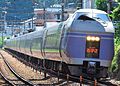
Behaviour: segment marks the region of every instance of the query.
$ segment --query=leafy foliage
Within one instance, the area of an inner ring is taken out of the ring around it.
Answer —
[[[118,28],[115,29],[115,53],[113,61],[112,60],[111,72],[116,72],[118,69],[118,64],[119,66],[118,61],[119,61],[118,58],[119,60],[120,48],[120,23],[116,24],[118,25]]]
[[[120,20],[120,5],[114,10],[113,11],[113,19],[116,20]]]
[[[0,48],[1,48],[3,43],[2,42],[2,37],[0,37]],[[3,37],[3,41],[5,38],[6,37]]]
[[[119,2],[120,2],[120,0],[116,0]]]
[[[115,29],[115,38],[119,40],[120,42],[120,23],[117,23],[118,28]],[[118,42],[119,41],[114,42],[117,44],[120,44],[116,42]]]
[[[96,0],[96,5],[98,10],[99,9],[105,11],[107,11],[107,0]]]
[[[119,69],[119,62],[120,56],[119,58],[120,54],[120,23],[115,24],[119,27],[115,29],[115,53],[112,63],[111,68],[111,72],[117,72]],[[113,14],[110,16],[114,19],[113,20],[119,21],[117,20],[120,20],[120,5],[115,9],[113,10]],[[120,0],[117,0],[119,1],[120,1]]]
[[[119,65],[120,67],[119,63],[120,57],[119,58],[120,54],[120,23],[115,24],[119,27],[115,29],[115,53],[112,63],[111,68],[111,72],[115,73],[119,71]],[[113,20],[119,21],[117,20],[120,20],[120,5],[115,9],[113,10],[113,14],[109,15],[113,18]],[[119,1],[120,1],[120,0],[119,0]]]

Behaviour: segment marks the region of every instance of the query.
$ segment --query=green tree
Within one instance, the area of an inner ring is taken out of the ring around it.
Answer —
[[[119,2],[120,2],[120,0],[116,0]]]
[[[96,0],[96,5],[98,10],[99,9],[105,11],[107,11],[107,0]]]
[[[113,19],[117,21],[120,20],[120,5],[114,10],[113,11]]]

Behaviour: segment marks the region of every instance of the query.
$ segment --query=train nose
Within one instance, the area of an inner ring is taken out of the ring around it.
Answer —
[[[100,62],[98,61],[85,61],[87,60],[83,61],[83,66],[82,73],[88,74],[87,75],[87,77],[91,77],[94,76],[99,75],[100,69]]]
[[[87,71],[87,73],[92,74],[94,74],[96,71],[96,62],[88,62]]]

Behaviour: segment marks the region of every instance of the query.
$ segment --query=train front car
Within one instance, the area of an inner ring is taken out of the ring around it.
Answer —
[[[99,10],[93,9],[81,9],[77,11],[76,11],[74,15],[69,19],[68,19],[64,28],[68,29],[65,32],[66,37],[62,43],[63,50],[62,54],[63,56],[63,52],[67,57],[69,57],[67,62],[69,65],[68,67],[70,71],[71,75],[79,76],[81,75],[89,77],[93,77],[93,76],[97,78],[106,77],[107,75],[108,67],[109,67],[114,54],[114,29],[111,21],[105,12]]]

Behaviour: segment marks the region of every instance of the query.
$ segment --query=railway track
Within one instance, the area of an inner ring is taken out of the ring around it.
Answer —
[[[47,86],[118,86],[113,84],[112,83],[103,81],[91,80],[83,78],[79,79],[81,78],[78,78],[65,74],[67,75],[64,75],[64,79],[62,78],[61,80],[61,76],[63,76],[63,74],[59,73],[59,77],[58,78],[58,74],[57,72],[55,76],[54,74],[56,73],[54,71],[50,70],[49,71],[45,71],[47,72],[47,76],[45,78],[44,75],[44,71],[42,72],[43,73],[37,76],[41,76],[39,77],[41,78],[37,79],[32,78],[34,79],[28,79],[28,80],[33,82],[35,84],[33,85]],[[72,81],[74,79],[75,80],[76,78],[78,82]],[[35,81],[35,80],[39,82],[37,84]],[[35,71],[33,68],[33,73]],[[70,78],[72,77],[72,79]]]
[[[13,83],[9,81],[10,80],[6,78],[5,75],[4,76],[2,72],[0,72],[0,77],[1,75],[0,81],[0,85],[3,86],[7,86],[11,85],[14,86],[14,84]]]
[[[51,85],[58,86],[56,85],[61,86],[118,86],[114,84],[113,84],[107,80],[98,80],[97,82],[97,79],[91,80],[93,79],[89,79],[83,78],[81,75],[80,78],[71,76],[69,75],[65,75],[61,73],[59,73],[59,78],[57,74],[55,74],[55,72],[51,70],[51,73],[49,70],[49,74],[48,72],[51,81]]]
[[[78,77],[71,76],[67,74],[66,75],[61,73],[60,72],[58,76],[58,73],[55,72],[51,70],[50,72],[49,70],[48,74],[51,76],[49,77],[56,77],[52,79],[54,80],[51,81],[55,82],[55,81],[59,83],[59,86],[65,86],[63,85],[70,86],[119,86],[115,84],[114,84],[110,82],[108,82],[110,81],[106,79],[100,80],[94,79],[90,79],[83,77],[82,76]],[[60,81],[58,80],[61,79]],[[57,76],[54,76],[55,75]]]
[[[3,60],[2,63],[3,63],[5,67],[2,71],[2,67],[1,70],[1,74],[4,79],[8,84],[13,86],[20,85],[25,85],[34,86],[34,84],[28,80],[27,80],[22,77],[17,73],[15,71],[10,65],[1,53],[0,54]],[[5,69],[7,71],[7,75],[3,75],[6,73],[4,73]]]
[[[0,73],[0,86],[7,86],[11,85],[11,82],[10,84],[1,72]]]

